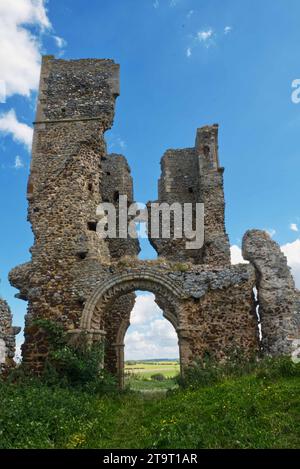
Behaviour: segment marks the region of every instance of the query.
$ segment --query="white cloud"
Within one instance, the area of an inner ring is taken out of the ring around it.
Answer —
[[[159,1],[157,0],[155,0],[153,4],[153,6],[156,10],[159,6]]]
[[[107,135],[107,140],[106,140],[108,145],[109,151],[111,151],[119,148],[120,149],[124,151],[127,147],[127,144],[124,139],[123,140],[120,136],[116,135],[112,132],[111,133]]]
[[[230,247],[231,257],[231,264],[233,265],[241,263],[248,263],[247,260],[246,262],[242,256],[241,248],[239,246],[235,245],[234,245]]]
[[[269,235],[271,238],[276,234],[276,230],[271,228],[263,230],[266,231]]]
[[[18,154],[15,159],[15,161],[14,168],[18,170],[19,169],[23,168],[24,166],[24,164],[20,156]]]
[[[297,288],[300,289],[300,239],[298,239],[294,241],[295,242],[284,244],[286,245],[281,246],[281,249],[287,258],[288,264],[291,268],[292,269],[292,273],[294,277],[296,285]]]
[[[195,40],[200,43],[207,48],[208,48],[216,43],[215,42],[214,40],[216,35],[215,34],[214,30],[211,28],[208,29],[199,31],[196,34]]]
[[[178,339],[174,328],[166,319],[162,318],[162,312],[155,302],[155,298],[153,294],[144,294],[137,296],[135,305],[131,314],[131,325],[125,337],[125,349],[126,359],[134,359],[167,358],[177,358],[179,353],[178,348]]]
[[[11,135],[15,141],[22,144],[26,146],[28,150],[30,150],[32,141],[33,131],[31,127],[24,123],[19,122],[16,116],[14,109],[7,112],[0,115],[0,131],[4,134]]]
[[[36,26],[41,33],[52,27],[48,18],[44,0],[0,0],[0,58],[1,68],[0,79],[5,82],[7,97],[16,94],[29,96],[32,90],[36,90],[38,86],[40,67],[40,49],[41,45],[37,34],[32,33],[27,26]]]
[[[5,103],[6,101],[6,85],[5,81],[0,79],[0,103]]]
[[[197,37],[200,42],[205,42],[205,43],[211,39],[212,39],[213,35],[214,35],[214,31],[211,29],[207,29],[209,30],[202,30],[197,32]]]
[[[291,223],[290,225],[290,229],[295,232],[298,232],[299,230],[298,225],[295,223]]]
[[[288,265],[291,267],[291,271],[295,280],[296,287],[300,290],[300,239],[293,241],[295,242],[285,244],[285,245],[281,246],[281,250],[287,258]],[[231,246],[231,260],[232,264],[236,264],[240,263],[245,262],[242,257],[241,250],[238,246]]]
[[[148,323],[155,318],[160,317],[161,311],[157,304],[155,302],[155,296],[152,294],[143,294],[137,296],[135,304],[133,309],[131,315],[130,321],[132,325],[140,325]]]
[[[21,363],[22,361],[22,351],[21,349],[22,343],[19,343],[17,340],[16,346],[14,359],[17,364]]]
[[[163,319],[156,319],[149,325],[149,330],[147,334],[148,337],[157,337],[158,340],[161,339],[165,342],[174,341],[172,340],[177,341],[177,336],[174,328],[167,320]]]
[[[208,28],[199,30],[199,31],[193,34],[192,38],[192,42],[186,50],[186,56],[190,58],[191,52],[191,44],[195,48],[200,44],[206,48],[211,48],[209,47],[217,45],[217,40],[220,39],[221,34],[213,29],[212,26]],[[232,26],[227,26],[222,30],[225,35],[229,34],[232,30]],[[187,19],[193,14],[193,10],[189,10],[191,11],[187,15]]]
[[[118,142],[117,142],[121,149],[124,149],[122,150],[126,149],[127,145],[125,141],[120,138],[118,140]]]
[[[53,36],[53,37],[58,48],[62,49],[63,48],[67,45],[67,44],[66,40],[61,37],[57,36]]]

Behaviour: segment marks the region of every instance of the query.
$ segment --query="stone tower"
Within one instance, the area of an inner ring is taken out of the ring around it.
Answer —
[[[197,130],[195,147],[176,150],[168,150],[164,155],[161,162],[162,173],[158,186],[158,203],[165,203],[172,204],[177,202],[181,204],[190,203],[194,205],[198,203],[204,203],[204,244],[202,249],[191,250],[185,248],[185,239],[179,239],[150,238],[151,243],[159,255],[174,261],[190,261],[195,264],[224,265],[230,265],[230,255],[229,240],[225,230],[223,176],[224,168],[220,167],[218,153],[218,125],[206,126]]]
[[[91,288],[93,270],[103,271],[110,261],[110,247],[107,241],[99,238],[96,233],[96,208],[103,199],[111,197],[106,186],[102,183],[103,175],[109,175],[108,167],[113,166],[112,176],[114,187],[122,190],[130,180],[129,169],[126,182],[120,180],[120,172],[115,170],[125,165],[122,157],[113,156],[110,163],[103,135],[113,123],[115,100],[119,93],[119,66],[111,60],[57,60],[52,56],[44,56],[42,64],[32,151],[31,171],[28,183],[27,199],[29,203],[28,216],[34,235],[34,245],[31,249],[32,258],[30,262],[16,268],[10,274],[11,283],[21,291],[19,297],[29,302],[25,331],[25,344],[23,348],[24,361],[34,362],[37,369],[47,352],[42,334],[32,323],[33,318],[47,318],[60,322],[68,331],[78,327],[83,308],[84,297],[82,291]],[[127,185],[128,197],[133,198],[132,183]],[[129,251],[131,255],[139,251],[134,244]],[[126,255],[126,246],[117,246]],[[116,245],[112,250],[114,255]]]
[[[12,316],[11,311],[6,301],[4,301],[0,296],[0,375],[5,372],[10,368],[15,366],[14,358],[15,352],[15,336],[20,332],[21,328],[19,327],[14,327],[12,324]]]

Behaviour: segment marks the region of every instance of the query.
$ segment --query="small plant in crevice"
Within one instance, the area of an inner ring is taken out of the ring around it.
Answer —
[[[182,272],[183,273],[188,271],[189,269],[189,268],[188,264],[180,263],[175,263],[174,266],[174,270],[178,272]]]

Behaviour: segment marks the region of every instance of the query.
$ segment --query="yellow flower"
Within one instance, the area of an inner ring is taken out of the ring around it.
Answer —
[[[84,434],[82,434],[78,433],[80,434],[75,434],[71,436],[70,440],[67,444],[67,448],[70,449],[75,448],[82,445],[86,440],[86,438]]]

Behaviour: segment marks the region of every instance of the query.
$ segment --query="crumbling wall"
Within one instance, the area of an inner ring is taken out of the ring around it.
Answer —
[[[31,168],[27,195],[29,203],[28,216],[34,235],[34,245],[31,249],[31,262],[16,268],[10,274],[11,284],[20,289],[20,297],[28,301],[28,310],[25,328],[25,343],[23,347],[23,358],[25,363],[30,362],[38,372],[47,353],[43,333],[33,325],[34,319],[42,317],[60,322],[67,330],[77,327],[83,310],[82,298],[75,287],[76,280],[81,277],[82,263],[97,263],[100,272],[110,261],[109,247],[106,242],[98,237],[96,231],[96,208],[102,199],[100,189],[103,173],[101,169],[101,157],[106,155],[106,147],[103,135],[106,130],[111,127],[113,119],[115,99],[118,94],[118,80],[119,66],[110,60],[85,59],[81,60],[58,60],[51,56],[45,56],[43,60],[41,72],[39,95],[33,141]]]
[[[186,249],[186,238],[174,239],[174,225],[171,231],[171,239],[151,236],[151,223],[149,223],[149,240],[159,255],[175,262],[182,261],[189,261],[195,264],[224,265],[230,265],[230,256],[229,241],[225,228],[225,207],[223,185],[223,168],[219,167],[218,148],[218,125],[204,127],[197,130],[195,147],[177,150],[168,150],[164,155],[161,161],[162,174],[158,186],[158,198],[157,203],[164,203],[172,204],[177,201],[181,204],[190,203],[194,206],[193,214],[194,218],[196,203],[204,203],[204,244],[202,249]]]
[[[225,204],[223,182],[223,178],[224,168],[219,166],[218,143],[218,124],[210,126],[206,126],[197,130],[195,149],[198,156],[200,177],[199,181],[200,189],[200,200],[204,205],[204,236],[203,263],[206,264],[218,266],[224,265],[225,266],[230,264],[230,249],[229,240],[225,226]]]
[[[115,207],[117,216],[116,225],[117,233],[119,233],[119,196],[127,196],[127,202],[128,206],[134,202],[133,185],[130,169],[125,157],[123,155],[115,154],[110,154],[102,158],[101,164],[103,173],[102,183],[100,188],[103,202],[111,202]],[[129,238],[120,238],[118,237],[114,239],[107,239],[110,255],[112,260],[120,258],[124,256],[137,256],[140,251],[139,243],[137,239]],[[126,220],[129,222],[130,218]]]
[[[299,300],[299,292],[296,290],[294,281],[286,259],[279,246],[265,231],[257,230],[250,230],[245,233],[243,240],[242,252],[244,258],[252,263],[256,271],[259,309],[259,313],[261,318],[262,336],[262,343],[264,354],[271,355],[292,354],[295,349],[299,346],[299,319],[300,315]]]
[[[128,328],[130,321],[130,314],[134,306],[136,294],[132,292],[117,299],[106,312],[104,320],[105,327],[105,366],[107,370],[115,374],[119,374],[119,379],[121,386],[123,383],[123,371],[118,370],[117,364],[120,360],[124,361],[124,336],[119,334],[120,329],[124,324]],[[116,229],[118,235],[120,226],[119,213],[120,206],[119,201],[120,196],[127,196],[127,202],[126,209],[134,202],[133,185],[130,168],[124,156],[117,154],[110,154],[102,158],[102,166],[103,176],[102,183],[100,188],[103,202],[108,202],[114,204],[116,211]],[[120,259],[125,256],[131,256],[134,260],[140,251],[138,239],[117,237],[112,239],[108,238],[107,241],[112,262]],[[127,219],[127,228],[130,221],[130,216]]]
[[[21,328],[12,326],[12,314],[8,305],[5,301],[0,298],[0,374],[6,371],[15,365],[14,359],[15,351],[15,336],[19,333]]]
[[[119,302],[130,292],[137,290],[146,290],[154,293],[156,301],[163,310],[165,316],[173,325],[178,335],[181,363],[183,367],[208,353],[220,360],[227,359],[237,352],[246,357],[253,357],[259,350],[258,324],[256,316],[253,290],[256,280],[254,267],[245,264],[210,269],[209,266],[188,265],[188,269],[178,270],[172,262],[153,263],[145,261],[127,263],[113,264],[106,278],[100,277],[96,288],[86,303],[81,325],[93,336],[101,329],[106,330],[106,341],[112,331],[117,340],[110,344],[112,352],[106,366],[122,377],[123,369],[122,355],[123,351],[123,338],[129,322],[119,309],[120,318],[126,319],[124,323],[114,316],[115,302]]]

